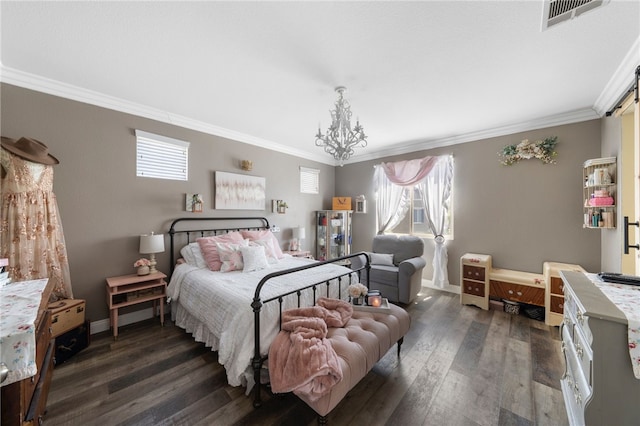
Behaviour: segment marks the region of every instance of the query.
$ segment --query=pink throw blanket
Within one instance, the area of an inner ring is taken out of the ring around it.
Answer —
[[[269,371],[272,391],[276,393],[291,392],[307,395],[311,401],[315,401],[330,391],[332,387],[342,379],[342,372],[338,358],[330,343],[326,338],[328,327],[343,327],[351,318],[353,311],[352,306],[347,302],[336,299],[319,298],[316,306],[305,308],[300,308],[284,311],[282,315],[282,330],[271,345],[269,353]]]

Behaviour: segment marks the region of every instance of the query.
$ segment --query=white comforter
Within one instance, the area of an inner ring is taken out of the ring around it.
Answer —
[[[194,335],[195,341],[201,341],[218,352],[218,361],[225,367],[229,384],[235,386],[246,385],[249,391],[253,383],[253,373],[250,365],[254,352],[254,314],[251,305],[257,285],[261,278],[270,273],[307,264],[309,260],[298,258],[288,257],[267,269],[246,273],[239,271],[222,273],[199,268],[185,264],[177,265],[168,287],[168,296],[173,305],[172,312],[176,324]],[[275,278],[263,287],[261,294],[261,301],[279,295],[290,290],[333,277],[350,270],[341,266],[329,264],[318,267]],[[260,318],[261,326],[261,354],[266,355],[270,344],[279,331],[278,322],[279,311],[277,301],[263,305]],[[313,296],[311,291],[304,291],[302,298],[302,306],[312,306]],[[285,299],[283,310],[297,306],[297,296],[293,295]],[[343,277],[342,286],[342,299],[346,298],[349,281]],[[320,286],[316,297],[326,296],[326,285]],[[330,297],[337,297],[338,286],[332,284]]]

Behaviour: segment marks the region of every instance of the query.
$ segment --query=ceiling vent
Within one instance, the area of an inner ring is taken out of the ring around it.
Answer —
[[[550,27],[560,23],[577,17],[584,13],[594,9],[608,4],[610,0],[543,0],[544,5],[542,25],[542,31],[543,31]]]

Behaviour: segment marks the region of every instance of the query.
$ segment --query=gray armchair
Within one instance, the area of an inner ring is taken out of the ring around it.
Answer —
[[[369,289],[378,290],[390,301],[408,304],[417,296],[422,284],[422,271],[426,265],[426,261],[422,257],[424,250],[424,244],[421,238],[414,236],[378,235],[373,238],[372,252],[367,253],[371,259],[371,265]],[[352,259],[352,267],[356,268],[365,263],[364,256]],[[366,275],[362,275],[362,282],[366,282]]]

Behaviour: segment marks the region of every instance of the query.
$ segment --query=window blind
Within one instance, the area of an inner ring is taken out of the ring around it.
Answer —
[[[136,130],[136,156],[137,160],[136,165],[136,172],[138,177],[144,177],[188,181],[188,154],[189,142],[184,141],[150,133],[139,130]]]
[[[319,178],[320,170],[300,166],[300,193],[319,194]]]

